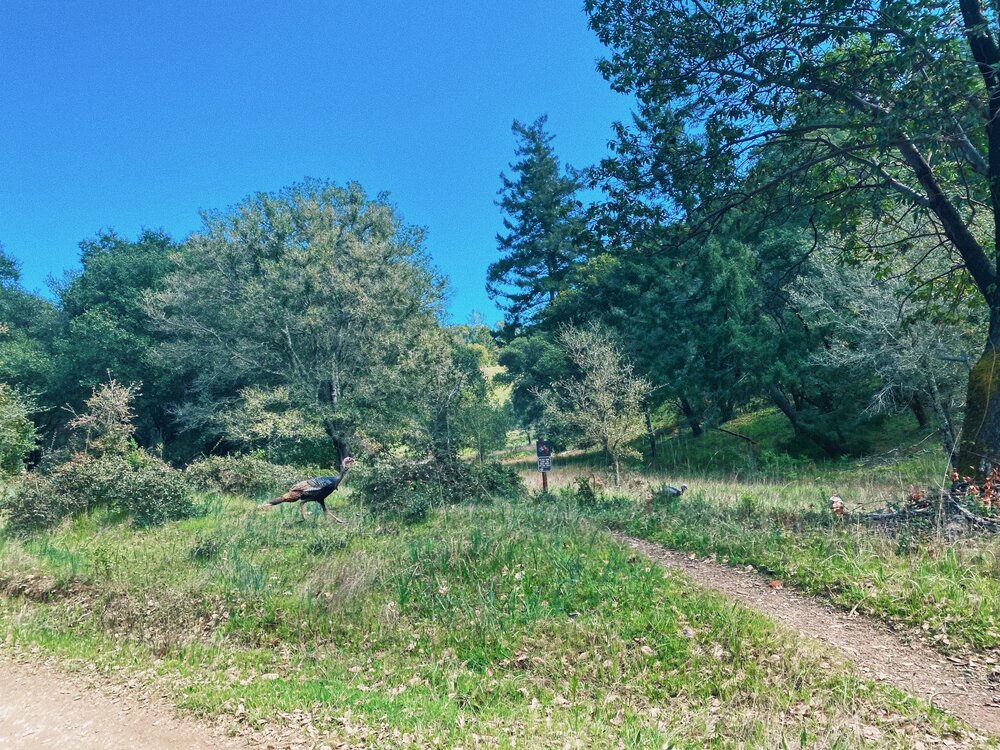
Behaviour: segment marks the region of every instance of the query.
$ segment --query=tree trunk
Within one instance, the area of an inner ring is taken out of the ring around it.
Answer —
[[[689,425],[694,437],[700,436],[703,432],[702,427],[690,403],[685,397],[679,399],[682,412]]]
[[[621,482],[620,462],[618,457],[616,455],[613,460],[614,468],[614,483],[616,487],[620,486]]]
[[[961,474],[981,478],[990,473],[994,466],[1000,466],[1000,306],[994,305],[991,313],[988,340],[984,353],[970,371],[966,401],[966,412],[959,446],[958,469]]]
[[[644,413],[645,423],[650,446],[650,455],[653,460],[657,457],[657,445],[655,432],[652,425],[650,412],[647,408]]]
[[[339,433],[331,422],[325,420],[324,428],[334,445],[338,455],[338,466],[350,453],[346,439]]]
[[[918,423],[919,429],[924,429],[928,427],[929,423],[929,417],[925,406],[919,395],[915,394],[910,399],[909,405]]]
[[[772,400],[790,422],[796,435],[806,437],[814,442],[830,457],[839,457],[846,451],[840,442],[831,439],[828,435],[818,431],[805,428],[800,422],[798,412],[778,385],[772,385],[770,391]]]
[[[1000,463],[1000,311],[1000,294],[997,289],[1000,255],[994,253],[994,265],[990,266],[986,252],[969,252],[977,243],[949,234],[965,265],[990,308],[989,331],[984,353],[969,374],[965,416],[959,449],[958,468],[960,473],[982,478]],[[994,252],[1000,236],[1000,50],[993,36],[979,0],[958,0],[966,31],[966,39],[984,82],[988,98],[988,115],[984,122],[987,144],[987,175],[992,203]]]

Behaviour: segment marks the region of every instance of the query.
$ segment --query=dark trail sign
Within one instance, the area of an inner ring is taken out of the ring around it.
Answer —
[[[536,441],[536,456],[538,460],[538,469],[542,474],[542,490],[547,492],[548,488],[547,474],[551,471],[552,465],[552,457],[554,446],[550,441],[539,438]]]

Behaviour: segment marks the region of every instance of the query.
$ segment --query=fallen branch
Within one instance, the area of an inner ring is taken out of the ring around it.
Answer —
[[[748,442],[753,445],[757,445],[757,442],[751,438],[747,436],[736,433],[721,427],[715,427],[711,428],[714,429],[725,434],[744,440]]]
[[[933,510],[930,506],[922,508],[903,508],[895,511],[875,512],[871,512],[859,515],[858,519],[864,521],[873,521],[877,522],[884,521],[903,520],[914,517],[923,517],[931,515]]]
[[[888,524],[924,519],[939,515],[941,524],[946,518],[959,519],[978,529],[994,532],[1000,531],[1000,518],[996,519],[980,515],[960,503],[959,498],[964,496],[954,492],[943,491],[925,498],[913,498],[909,504],[894,509],[857,514],[854,518],[863,523]]]
[[[964,507],[953,498],[951,498],[949,505],[960,515],[971,523],[975,525],[993,530],[997,530],[1000,526],[996,521],[976,514]]]

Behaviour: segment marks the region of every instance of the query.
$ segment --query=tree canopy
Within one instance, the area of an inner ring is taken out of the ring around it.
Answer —
[[[960,271],[978,290],[991,320],[983,358],[972,374],[960,464],[969,471],[984,472],[1000,458],[1000,398],[992,374],[1000,333],[997,238],[1000,227],[1000,130],[993,125],[1000,110],[1000,48],[995,37],[996,9],[974,0],[928,3],[905,0],[878,4],[815,0],[792,3],[781,0],[683,2],[679,0],[587,0],[586,7],[594,30],[612,52],[599,66],[616,90],[635,94],[639,108],[633,125],[618,125],[614,154],[603,167],[612,196],[645,224],[682,221],[694,231],[711,225],[727,211],[765,195],[772,206],[806,208],[829,228],[843,227],[851,237],[845,249],[874,263],[899,256],[910,259],[915,284],[947,288],[949,276]],[[933,274],[918,275],[923,259],[938,258]],[[861,221],[873,223],[878,232],[856,231]]]
[[[212,425],[245,387],[281,389],[300,418],[320,426],[346,456],[351,437],[361,434],[386,440],[410,405],[405,366],[423,342],[423,329],[436,326],[444,285],[423,251],[423,230],[404,225],[383,197],[369,198],[357,183],[341,187],[329,182],[307,181],[273,194],[256,194],[228,210],[204,214],[204,225],[175,256],[162,290],[151,295],[147,306],[166,338],[160,356],[173,366],[193,372],[192,399],[179,410],[185,423],[196,428]]]

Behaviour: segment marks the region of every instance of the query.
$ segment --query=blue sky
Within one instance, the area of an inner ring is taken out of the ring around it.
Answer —
[[[360,182],[371,194],[387,190],[407,222],[429,227],[428,251],[452,282],[452,319],[461,323],[474,308],[493,321],[500,316],[484,292],[486,265],[496,258],[495,235],[502,225],[496,201],[500,172],[513,159],[512,119],[531,120],[545,112],[561,159],[578,167],[593,163],[604,154],[612,121],[628,117],[629,101],[612,92],[593,67],[603,50],[587,26],[581,0],[486,2],[245,2],[89,2],[6,0],[0,34],[0,241],[22,264],[24,285],[35,290],[77,263],[77,242],[108,226],[131,238],[142,227],[163,228],[179,239],[200,227],[199,210],[223,208],[254,192],[275,190],[308,176]]]

